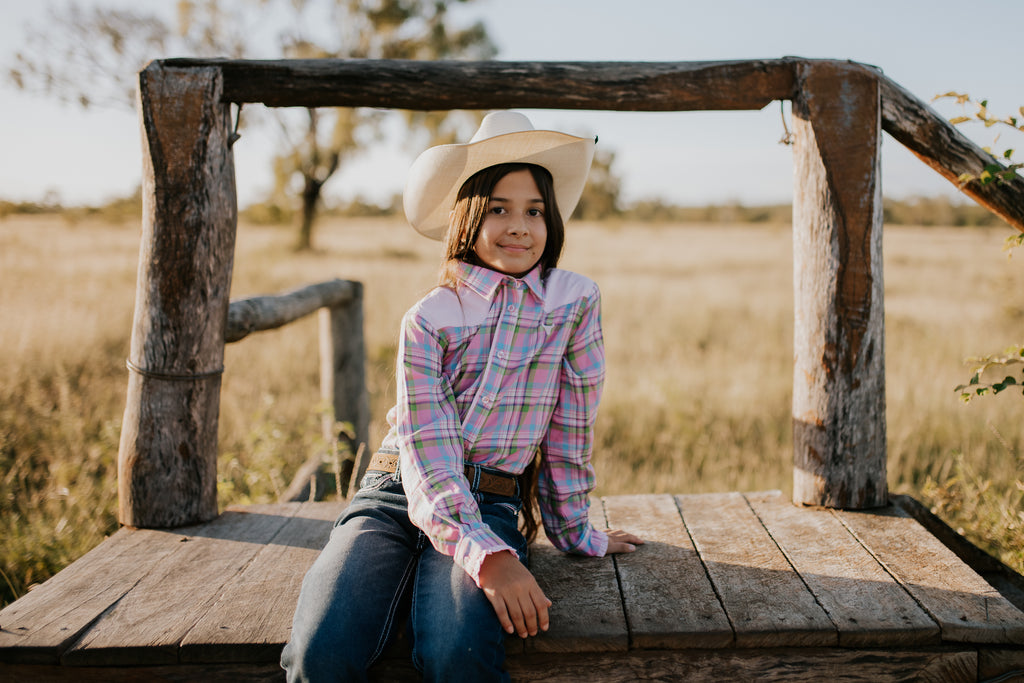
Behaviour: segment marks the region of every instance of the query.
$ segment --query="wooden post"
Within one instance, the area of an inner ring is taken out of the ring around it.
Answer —
[[[842,62],[818,61],[800,64],[797,71],[798,91],[793,103],[795,137],[794,264],[795,307],[793,412],[794,464],[794,503],[844,508],[871,508],[887,503],[880,157],[880,95],[875,74],[862,66]]]
[[[369,439],[369,405],[365,377],[365,351],[363,325],[363,298],[362,283],[354,282],[354,297],[342,305],[319,309],[320,380],[322,400],[332,406],[332,413],[324,415],[323,424],[324,438],[331,444],[340,437],[335,428],[336,422],[346,422],[352,425],[354,436],[350,444],[354,456],[360,444],[367,444]]]
[[[173,69],[155,62],[139,74],[139,100],[144,156],[142,236],[129,365],[130,374],[119,454],[119,520],[126,525],[140,527],[171,527],[209,520],[217,516],[216,467],[219,396],[237,215],[233,161],[229,146],[230,124],[229,105],[221,102],[222,81],[219,68]]]

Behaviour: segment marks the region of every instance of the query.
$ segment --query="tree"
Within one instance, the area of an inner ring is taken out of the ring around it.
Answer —
[[[615,159],[615,152],[606,150],[601,150],[595,153],[589,176],[578,204],[573,214],[575,218],[583,220],[598,220],[620,215],[620,208],[619,204],[621,181],[612,169]]]
[[[74,2],[58,11],[53,7],[44,31],[28,26],[26,48],[16,54],[8,76],[18,88],[38,91],[84,107],[99,105],[134,106],[135,75],[151,59],[168,54],[233,57],[432,59],[451,58],[489,59],[497,53],[480,21],[463,28],[452,27],[447,8],[473,0],[178,0],[174,19],[136,9],[83,8]],[[269,202],[289,202],[294,195],[300,198],[298,249],[311,249],[314,224],[325,184],[345,162],[377,140],[387,117],[400,116],[412,135],[429,134],[430,142],[447,141],[479,120],[475,112],[383,112],[366,109],[307,109],[301,117],[286,111],[274,112],[281,140],[274,164],[275,186]]]

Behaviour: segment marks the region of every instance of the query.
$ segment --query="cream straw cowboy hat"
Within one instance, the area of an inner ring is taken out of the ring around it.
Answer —
[[[491,166],[506,163],[527,163],[542,166],[551,173],[554,183],[554,193],[563,221],[568,220],[580,198],[590,169],[596,140],[578,137],[555,131],[535,130],[527,117],[519,112],[500,111],[487,114],[478,130],[468,143],[440,145],[427,149],[412,163],[403,197],[406,218],[419,233],[436,240],[443,239],[458,192],[464,182],[477,172]]]

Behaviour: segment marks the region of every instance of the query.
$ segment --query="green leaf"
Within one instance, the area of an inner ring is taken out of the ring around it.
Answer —
[[[976,385],[980,382],[980,377],[979,373],[975,373],[971,378],[969,382],[970,385]]]
[[[1012,149],[1008,149],[1003,152],[1003,157],[1007,159],[1011,159],[1014,152],[1014,150]]]

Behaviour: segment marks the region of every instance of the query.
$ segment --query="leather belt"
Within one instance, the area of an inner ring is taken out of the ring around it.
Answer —
[[[508,474],[500,474],[470,465],[465,465],[465,475],[472,485],[477,469],[479,473],[479,478],[477,490],[481,492],[508,497],[516,497],[518,477]],[[373,455],[367,467],[367,471],[395,472],[399,458],[398,454],[384,453],[378,452]]]

